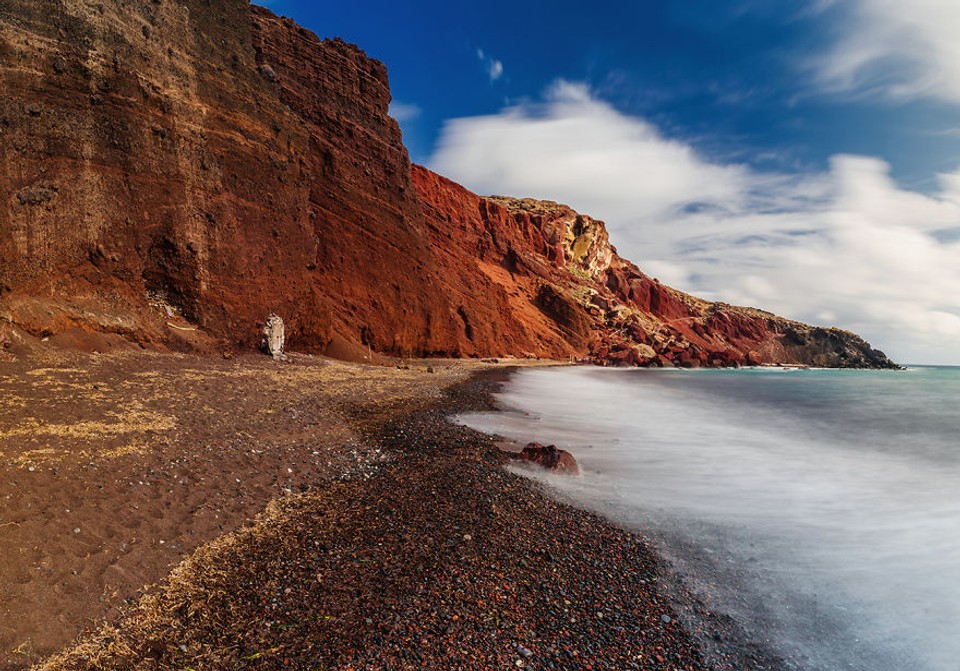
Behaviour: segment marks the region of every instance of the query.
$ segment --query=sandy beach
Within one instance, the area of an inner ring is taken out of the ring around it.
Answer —
[[[142,353],[94,355],[48,353],[0,369],[0,554],[4,559],[0,573],[0,669],[94,669],[198,669],[279,668],[316,669],[480,669],[518,667],[552,669],[708,669],[670,604],[657,561],[641,538],[546,497],[536,484],[506,471],[494,440],[445,420],[454,411],[485,408],[505,369],[475,362],[420,362],[400,367],[377,367],[296,356],[284,364],[259,357],[225,360]]]

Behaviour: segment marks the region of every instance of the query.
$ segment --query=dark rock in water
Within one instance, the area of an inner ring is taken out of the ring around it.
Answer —
[[[531,462],[553,472],[572,475],[580,475],[580,469],[574,457],[567,451],[558,449],[555,445],[545,446],[539,443],[531,442],[514,458],[517,460]]]

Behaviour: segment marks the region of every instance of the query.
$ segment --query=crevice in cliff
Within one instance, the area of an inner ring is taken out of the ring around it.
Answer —
[[[199,288],[191,278],[196,277],[198,271],[195,257],[186,250],[182,250],[167,237],[161,236],[153,240],[146,256],[142,278],[147,295],[160,298],[178,309],[181,314],[190,321],[198,322],[201,304]]]
[[[457,309],[457,313],[461,321],[464,333],[468,341],[473,342],[474,338],[474,332],[468,316],[464,307],[460,305]]]

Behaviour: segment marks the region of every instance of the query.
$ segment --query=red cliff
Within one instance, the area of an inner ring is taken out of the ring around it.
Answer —
[[[892,365],[886,357],[850,332],[812,327],[758,310],[700,300],[659,283],[619,256],[611,244],[604,224],[557,203],[525,199],[480,197],[422,167],[414,166],[411,175],[422,200],[437,258],[450,268],[450,295],[456,297],[470,323],[490,323],[487,295],[506,301],[509,315],[522,323],[518,332],[535,332],[541,341],[529,346],[539,354],[556,357],[571,354],[601,363],[640,365],[719,366],[776,363],[824,366],[885,367]],[[482,340],[480,353],[492,353],[488,341]]]
[[[372,350],[397,355],[592,357],[599,361],[632,364],[720,365],[769,362],[862,366],[893,365],[881,354],[847,332],[813,328],[754,310],[704,302],[659,284],[615,253],[602,223],[551,202],[481,197],[410,162],[398,126],[388,115],[390,94],[385,67],[341,40],[322,40],[290,21],[241,0],[107,0],[99,4],[7,0],[0,8],[0,64],[4,94],[0,101],[0,324],[3,332],[77,339],[86,334],[115,334],[150,346],[205,350],[256,346],[263,322],[272,312],[284,317],[290,349],[342,352]]]

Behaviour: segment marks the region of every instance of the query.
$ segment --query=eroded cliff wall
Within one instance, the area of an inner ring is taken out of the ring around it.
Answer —
[[[850,332],[809,326],[754,309],[707,302],[661,284],[618,255],[603,223],[561,204],[530,199],[478,197],[462,187],[419,166],[412,167],[413,180],[423,200],[435,249],[449,250],[444,260],[461,280],[451,288],[465,305],[478,295],[469,285],[469,279],[479,276],[507,297],[509,314],[520,317],[521,322],[538,330],[555,353],[566,350],[602,362],[636,365],[722,366],[779,363],[822,366],[879,367],[893,366],[886,356]]]
[[[615,254],[602,223],[557,204],[528,200],[482,198],[425,169],[411,166],[396,122],[388,116],[390,94],[385,66],[340,40],[327,40],[242,0],[5,0],[0,9],[0,323],[37,336],[95,332],[117,334],[144,344],[205,350],[257,346],[260,324],[273,312],[285,318],[291,348],[344,353],[372,350],[398,355],[587,357],[619,363],[689,365],[776,362],[828,365],[887,365],[888,361],[850,333],[806,327],[759,311],[706,303],[661,285]]]
[[[12,0],[0,7],[0,56],[4,93],[0,103],[0,239],[2,299],[7,316],[38,335],[72,327],[116,330],[146,341],[179,341],[191,323],[217,338],[251,346],[257,338],[256,324],[272,311],[285,316],[293,346],[320,348],[336,335],[383,350],[412,353],[453,351],[456,340],[424,235],[419,206],[409,183],[407,155],[396,123],[386,115],[390,97],[385,68],[342,41],[325,41],[242,0],[212,3],[201,0],[130,1]],[[168,306],[188,323],[172,329]]]

